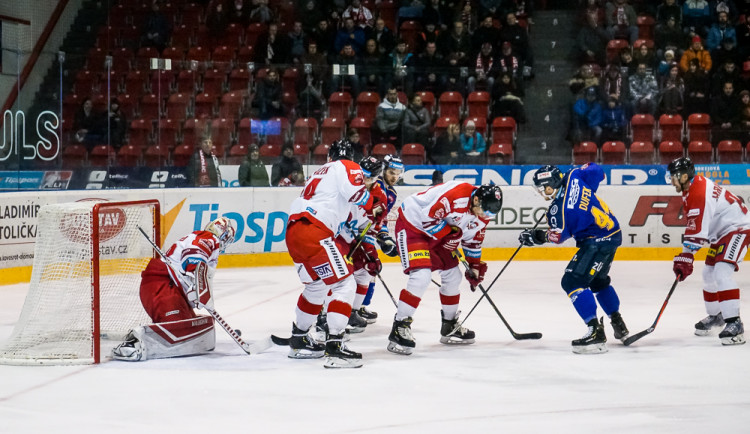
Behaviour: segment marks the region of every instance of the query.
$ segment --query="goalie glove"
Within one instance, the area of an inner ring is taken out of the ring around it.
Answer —
[[[674,257],[673,262],[673,271],[675,275],[680,281],[684,281],[693,271],[694,254],[690,253],[682,253]]]
[[[463,234],[461,228],[453,226],[450,233],[445,236],[442,240],[442,247],[451,252],[456,251],[458,248]]]
[[[465,277],[470,284],[472,291],[475,291],[476,287],[482,282],[488,267],[486,262],[480,260],[480,262],[469,263],[469,268],[465,272]]]
[[[387,234],[379,234],[377,241],[379,246],[385,255],[390,257],[394,257],[398,255],[398,251],[396,243],[394,239]]]
[[[518,239],[520,243],[525,246],[541,245],[548,241],[547,238],[547,231],[540,229],[526,229],[521,232]]]

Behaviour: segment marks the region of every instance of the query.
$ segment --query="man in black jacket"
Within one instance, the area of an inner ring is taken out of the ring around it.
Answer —
[[[294,148],[289,144],[285,144],[282,150],[282,154],[277,162],[273,164],[272,168],[271,183],[272,186],[278,186],[280,181],[290,176],[295,171],[302,173],[302,167],[299,161],[294,156]]]

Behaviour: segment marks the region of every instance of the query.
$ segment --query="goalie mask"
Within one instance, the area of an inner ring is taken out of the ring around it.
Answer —
[[[479,203],[484,213],[484,217],[490,219],[497,215],[501,209],[503,201],[503,196],[500,187],[495,185],[482,185],[473,192],[472,196],[479,198]]]
[[[545,165],[536,171],[533,177],[533,181],[535,186],[541,195],[547,200],[552,200],[562,186],[564,176],[560,169],[552,165]],[[546,191],[546,187],[550,187],[555,191],[549,195]]]
[[[229,244],[233,243],[236,231],[231,220],[225,217],[220,217],[207,225],[205,230],[214,234],[219,241],[222,254],[225,251]]]

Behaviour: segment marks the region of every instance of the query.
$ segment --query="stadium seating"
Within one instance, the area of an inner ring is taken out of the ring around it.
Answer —
[[[687,154],[690,159],[696,164],[709,164],[713,162],[713,148],[711,142],[697,140],[689,142],[687,149]]]
[[[718,143],[716,151],[716,157],[717,163],[730,164],[737,164],[743,162],[743,155],[744,147],[741,142],[734,140],[726,140]]]
[[[591,162],[598,162],[598,148],[595,142],[582,142],[575,145],[572,150],[572,164],[577,165],[585,164]]]
[[[677,158],[684,156],[684,148],[681,142],[668,141],[660,142],[659,149],[659,156],[661,164],[667,164]]]
[[[654,164],[655,158],[655,149],[653,143],[650,141],[640,141],[632,143],[629,149],[629,158],[630,164],[645,165]]]
[[[404,164],[411,165],[419,165],[424,164],[426,156],[425,150],[424,146],[419,143],[409,143],[404,145],[401,151],[401,157]]]
[[[624,143],[620,141],[608,141],[603,144],[601,150],[601,164],[624,164],[626,161],[626,148]]]

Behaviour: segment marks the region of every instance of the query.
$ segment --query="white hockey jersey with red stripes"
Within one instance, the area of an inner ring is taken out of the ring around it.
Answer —
[[[213,276],[217,265],[220,252],[220,245],[219,241],[211,232],[203,231],[195,231],[183,237],[170,247],[165,253],[171,265],[166,267],[173,282],[185,292],[192,288],[195,281],[195,277],[194,273],[197,266],[200,262],[205,262],[208,267],[208,276]],[[174,269],[180,271],[180,273],[175,273]]]
[[[706,241],[713,243],[717,241],[726,234],[739,230],[750,229],[750,216],[744,203],[736,196],[723,187],[702,176],[698,175],[694,177],[687,192],[683,192],[684,211],[687,219],[685,234],[685,241],[699,245]]]
[[[302,218],[306,218],[316,225],[328,228],[335,235],[339,233],[348,219],[352,204],[361,205],[366,205],[370,196],[365,186],[363,172],[358,164],[348,160],[340,160],[325,164],[315,171],[307,181],[301,195],[292,202],[289,223]]]

